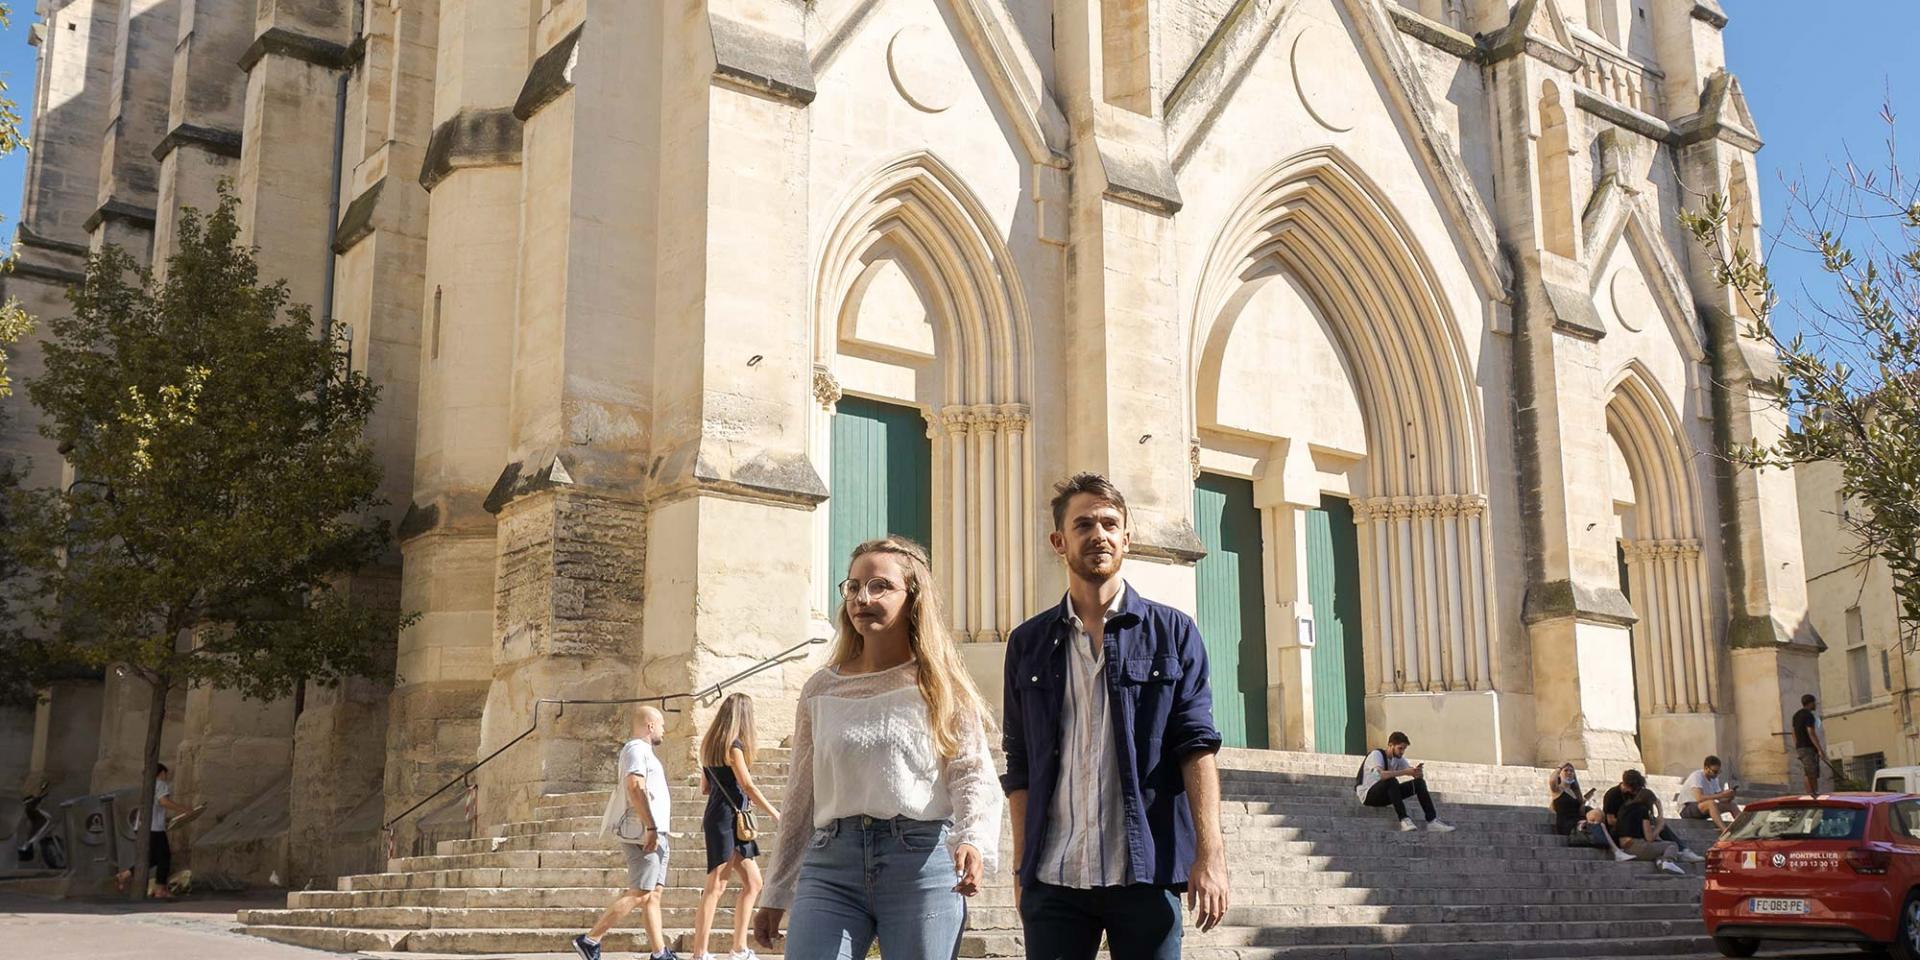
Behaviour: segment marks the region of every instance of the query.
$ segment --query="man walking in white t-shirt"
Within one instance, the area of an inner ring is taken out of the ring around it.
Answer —
[[[1710,755],[1703,760],[1702,768],[1689,774],[1683,783],[1681,813],[1682,819],[1702,819],[1711,821],[1723,834],[1729,829],[1730,821],[1739,815],[1740,807],[1734,800],[1736,788],[1725,783],[1720,776],[1722,763],[1718,756]]]
[[[670,791],[667,776],[654,748],[664,739],[665,716],[656,708],[643,705],[634,712],[633,737],[622,746],[618,763],[618,780],[603,817],[602,830],[618,838],[628,869],[628,888],[620,894],[588,933],[575,938],[571,945],[583,960],[601,960],[601,938],[636,907],[642,907],[651,958],[673,960],[662,930],[661,893],[667,874],[669,848],[667,830],[670,825]]]

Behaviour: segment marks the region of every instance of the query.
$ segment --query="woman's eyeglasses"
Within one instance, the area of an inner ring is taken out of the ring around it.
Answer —
[[[851,601],[864,597],[870,600],[878,600],[883,599],[895,591],[903,589],[900,585],[884,578],[874,578],[864,581],[849,578],[838,585],[842,598]]]

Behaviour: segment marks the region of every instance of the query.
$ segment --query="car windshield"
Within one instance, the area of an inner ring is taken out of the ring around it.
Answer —
[[[1728,840],[1775,840],[1798,839],[1844,840],[1859,838],[1864,830],[1867,812],[1864,808],[1848,806],[1791,805],[1746,811],[1731,829]]]

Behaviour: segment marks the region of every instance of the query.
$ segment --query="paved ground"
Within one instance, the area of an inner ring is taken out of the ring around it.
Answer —
[[[170,903],[133,904],[102,900],[58,901],[0,891],[0,955],[31,956],[38,960],[315,960],[332,957],[354,957],[365,960],[367,955],[333,953],[279,944],[233,933],[236,910],[283,904],[285,894],[266,892],[254,896],[190,898]],[[1858,960],[1863,955],[1854,951],[1823,953],[1766,949],[1760,957],[1791,957],[1795,960]],[[571,960],[572,954],[512,955],[513,960]],[[396,960],[435,960],[430,954],[374,954]],[[1702,957],[1672,960],[1710,960]]]

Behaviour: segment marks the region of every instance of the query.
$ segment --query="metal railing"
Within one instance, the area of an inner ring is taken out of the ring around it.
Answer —
[[[642,697],[595,699],[571,698],[541,698],[535,701],[532,721],[526,729],[400,813],[385,822],[382,827],[389,857],[394,853],[394,826],[455,786],[465,784],[472,790],[472,774],[536,732],[541,722],[541,708],[549,704],[557,706],[553,719],[563,718],[567,705],[658,704],[670,712],[678,712],[679,708],[666,706],[674,701],[687,700],[704,703],[720,695],[727,688],[774,667],[802,658],[802,652],[808,647],[826,643],[828,638],[820,637],[801,642],[715,683],[696,691]]]

